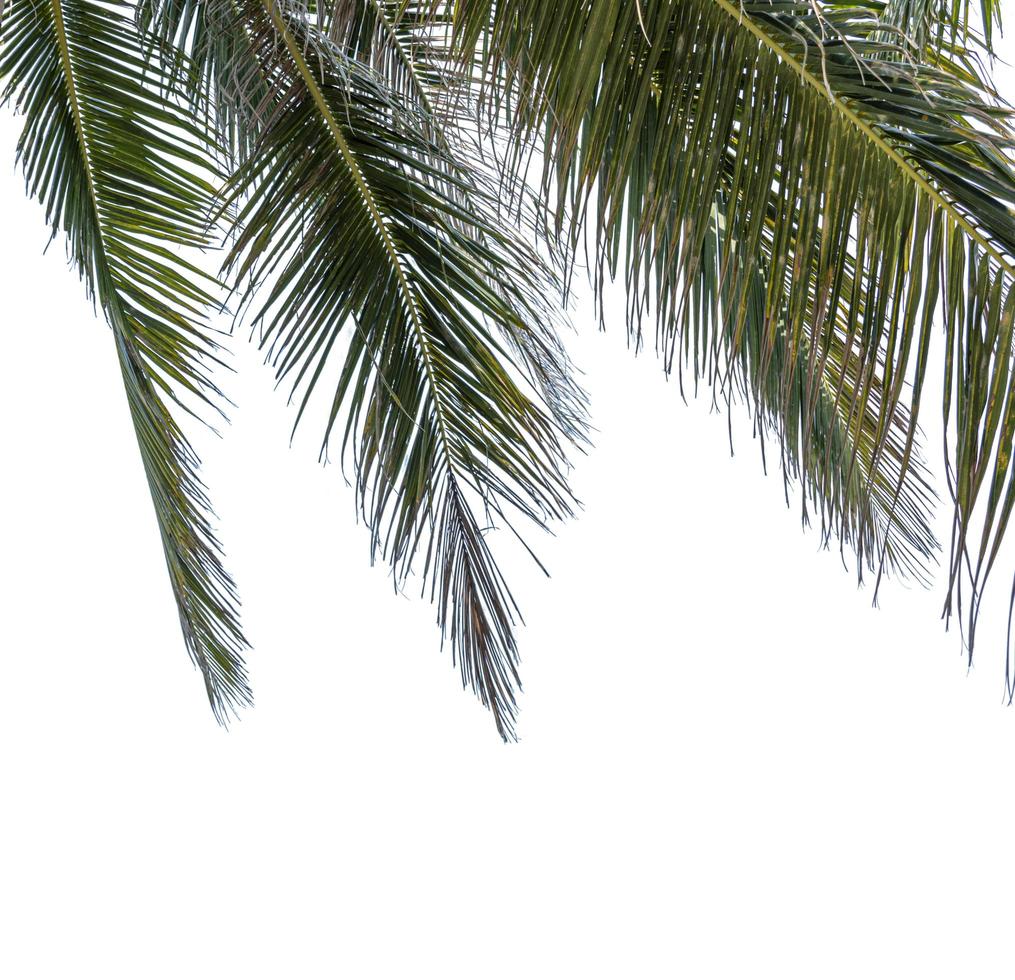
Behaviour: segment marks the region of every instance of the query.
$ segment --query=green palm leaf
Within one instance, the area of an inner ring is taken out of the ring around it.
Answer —
[[[488,525],[524,517],[538,526],[571,513],[572,501],[563,476],[565,443],[581,437],[581,396],[569,380],[552,326],[555,318],[542,299],[553,282],[532,251],[498,225],[497,195],[478,168],[466,170],[433,132],[432,117],[395,97],[384,78],[361,65],[292,10],[265,0],[247,0],[238,6],[255,52],[280,97],[266,118],[256,157],[239,170],[231,188],[238,211],[238,235],[229,261],[232,273],[260,298],[256,318],[280,380],[289,378],[301,395],[297,424],[319,384],[340,336],[346,336],[340,375],[330,399],[324,449],[338,427],[356,470],[360,507],[372,534],[372,549],[391,561],[398,584],[405,581],[422,551],[422,573],[464,679],[492,712],[502,737],[513,738],[517,683],[516,606],[489,550]]]
[[[951,548],[949,597],[969,568],[969,649],[980,595],[1007,523],[1006,496],[1015,492],[1010,462],[1011,355],[1015,189],[1007,111],[952,61],[916,62],[878,16],[882,5],[683,0],[679,3],[602,0],[556,4],[462,0],[454,5],[456,39],[463,63],[477,63],[491,120],[506,120],[513,140],[540,145],[548,162],[543,189],[561,234],[576,242],[588,214],[600,250],[600,277],[624,269],[636,337],[646,312],[657,321],[657,346],[669,369],[679,354],[712,349],[737,361],[745,343],[754,343],[748,386],[757,394],[777,383],[781,427],[806,367],[801,404],[802,418],[813,419],[833,391],[831,414],[852,438],[840,440],[839,474],[866,470],[861,489],[877,493],[917,558],[930,549],[919,492],[912,450],[932,338],[942,322],[946,337],[945,420],[951,423],[955,533]],[[892,548],[882,533],[878,561]],[[713,245],[719,210],[724,229]]]
[[[30,194],[41,200],[54,235],[65,233],[70,257],[111,327],[188,650],[202,674],[217,719],[250,702],[234,584],[221,564],[221,551],[209,520],[209,503],[197,473],[198,461],[171,410],[174,404],[187,413],[218,401],[219,393],[209,374],[217,347],[204,318],[214,285],[197,268],[178,257],[177,247],[202,247],[208,240],[205,225],[213,188],[198,175],[209,167],[205,137],[164,96],[169,82],[149,60],[124,4],[85,0],[11,0],[2,23],[0,67],[4,95],[25,118],[18,149]]]

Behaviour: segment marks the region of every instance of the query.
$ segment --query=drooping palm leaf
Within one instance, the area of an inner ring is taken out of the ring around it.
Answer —
[[[311,66],[334,54],[340,55],[342,79],[353,58],[384,69],[381,76],[370,75],[370,111],[387,115],[387,126],[408,130],[406,146],[382,162],[393,174],[411,162],[399,156],[406,147],[420,154],[425,166],[406,187],[420,186],[443,202],[442,220],[454,236],[473,240],[459,272],[472,277],[485,296],[483,327],[494,329],[513,355],[552,418],[552,427],[575,441],[584,438],[584,405],[563,350],[549,325],[556,319],[540,298],[549,282],[540,260],[503,224],[494,231],[490,213],[497,201],[468,158],[468,146],[445,130],[446,113],[438,114],[434,105],[452,89],[445,73],[439,90],[428,90],[433,79],[427,64],[417,64],[418,45],[400,29],[399,15],[391,4],[357,3],[322,20],[320,31],[306,8],[288,8],[284,15],[289,28],[315,46],[306,56]],[[275,17],[262,5],[241,5],[219,1],[184,4],[152,0],[145,15],[162,41],[176,45],[184,59],[193,58],[203,69],[190,79],[195,103],[207,102],[212,118],[223,119],[215,103],[224,97],[234,104],[260,104],[243,129],[256,140],[259,156],[238,177],[234,200],[240,201],[271,154],[275,125],[291,94],[292,75],[301,69],[278,35],[270,57],[264,44]],[[483,692],[494,683],[479,677],[474,670],[475,648],[488,646],[494,657],[515,656],[513,638],[467,641],[469,608],[475,588],[464,581],[443,596],[441,622],[462,660],[463,676],[492,706],[503,735],[510,735],[509,685],[487,697]],[[490,596],[485,601],[503,634],[511,618],[510,594],[495,595],[497,571],[492,565],[473,576]],[[355,123],[346,103],[358,104],[363,93],[354,84],[342,100],[338,122]],[[281,223],[273,229],[263,213],[266,247],[274,231],[291,244],[283,213],[277,211],[270,219]],[[447,246],[440,235],[434,240],[432,257],[443,262]],[[396,579],[405,578],[416,545],[414,541]],[[308,397],[325,365],[322,358],[307,391]],[[249,79],[266,98],[243,88],[242,79]],[[208,28],[202,35],[190,26],[198,21]],[[489,563],[484,551],[472,563]],[[227,140],[233,136],[228,125],[221,127]],[[342,222],[341,212],[334,211],[329,219]],[[349,265],[341,274],[348,277],[357,269]],[[353,195],[353,217],[361,202]],[[276,361],[281,376],[290,370]],[[329,428],[336,423],[337,404]]]
[[[256,156],[238,172],[232,188],[238,209],[238,233],[229,264],[250,297],[260,285],[257,318],[280,380],[288,378],[301,393],[300,417],[318,386],[341,336],[346,337],[341,372],[330,400],[325,445],[337,428],[353,459],[361,508],[376,550],[392,563],[397,582],[404,582],[421,551],[423,580],[438,604],[438,623],[449,638],[464,681],[490,710],[504,739],[513,737],[518,660],[513,628],[517,611],[487,542],[488,525],[522,516],[539,526],[570,513],[572,502],[562,475],[564,443],[581,437],[581,397],[564,372],[551,309],[542,299],[551,283],[534,253],[498,224],[496,193],[476,167],[466,171],[432,132],[432,118],[395,97],[385,79],[352,58],[292,9],[267,0],[245,0],[237,5],[259,63],[280,97],[265,118]],[[513,336],[526,357],[514,357],[503,336]]]
[[[11,100],[25,121],[18,148],[29,192],[43,203],[52,234],[64,233],[71,259],[111,327],[188,650],[203,675],[212,707],[218,720],[250,701],[234,585],[223,566],[196,457],[171,409],[193,412],[197,404],[217,404],[220,395],[208,372],[217,347],[204,318],[213,285],[197,268],[177,256],[177,247],[202,247],[206,242],[205,220],[213,189],[201,175],[208,167],[205,139],[165,97],[169,82],[147,58],[126,6],[114,0],[10,0],[0,31],[0,70],[4,100]]]
[[[779,363],[779,402],[787,406],[799,391],[800,369],[806,364],[802,411],[810,420],[831,390],[834,414],[856,438],[843,442],[843,472],[873,466],[864,483],[885,488],[880,466],[891,460],[893,510],[910,542],[928,542],[915,511],[897,505],[913,484],[913,427],[921,405],[929,345],[942,320],[946,339],[945,419],[951,421],[956,521],[951,553],[949,596],[956,592],[964,564],[970,571],[970,648],[980,592],[1008,520],[1002,501],[1015,490],[1010,467],[1011,353],[1015,183],[1006,111],[954,64],[899,57],[900,42],[877,16],[883,5],[752,2],[576,0],[555,4],[459,0],[453,5],[460,57],[480,67],[490,119],[506,123],[515,141],[538,142],[548,163],[543,186],[561,233],[573,239],[590,226],[608,274],[623,266],[636,334],[645,311],[657,319],[657,344],[668,365],[693,342],[739,357],[762,278],[764,285],[756,320],[763,324],[750,383],[759,392]],[[708,258],[719,208],[724,212],[719,264]]]

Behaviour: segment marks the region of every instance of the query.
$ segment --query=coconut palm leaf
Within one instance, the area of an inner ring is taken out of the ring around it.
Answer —
[[[824,392],[834,391],[835,414],[859,435],[841,454],[845,472],[892,458],[898,500],[912,476],[912,437],[922,400],[929,346],[940,325],[945,325],[945,401],[955,514],[948,605],[967,569],[970,649],[982,587],[1009,519],[1002,501],[1015,490],[1010,465],[1011,353],[1015,192],[1008,111],[951,61],[916,62],[878,16],[882,5],[683,0],[679,3],[608,0],[552,4],[460,0],[454,6],[456,40],[462,63],[477,66],[490,120],[509,128],[513,140],[540,146],[547,164],[542,185],[559,233],[576,241],[590,227],[600,255],[600,277],[623,270],[632,304],[629,321],[637,337],[646,312],[656,320],[656,343],[668,370],[690,351],[712,347],[739,356],[762,277],[761,330],[752,385],[767,384],[778,363],[780,401],[790,404],[806,363],[802,416],[811,419]],[[720,206],[724,213],[720,264],[708,253]],[[927,541],[917,523],[909,522],[910,539]],[[699,296],[712,297],[704,319]]]
[[[328,400],[325,446],[338,434],[354,465],[361,511],[372,533],[372,549],[390,561],[398,584],[405,582],[421,554],[423,583],[437,603],[441,633],[448,636],[463,679],[492,712],[502,737],[513,738],[517,673],[514,600],[493,559],[488,537],[490,524],[513,525],[519,515],[540,527],[571,512],[573,502],[563,477],[565,443],[580,437],[580,395],[562,371],[555,379],[553,399],[542,398],[552,375],[532,371],[532,364],[561,365],[552,309],[542,300],[553,281],[532,251],[498,225],[498,198],[478,167],[466,171],[432,133],[431,118],[395,96],[384,77],[363,66],[293,9],[265,0],[243,0],[238,6],[259,62],[280,98],[265,118],[256,156],[240,169],[230,187],[239,215],[228,269],[258,303],[255,319],[280,380],[289,379],[300,398],[298,424],[344,336],[340,373]],[[520,359],[502,339],[506,333],[522,339],[514,348],[540,354]]]
[[[0,72],[4,96],[25,119],[18,147],[29,193],[43,204],[53,235],[65,234],[70,258],[111,328],[188,651],[203,675],[211,705],[218,720],[250,701],[234,585],[223,566],[196,457],[172,410],[191,413],[221,400],[209,373],[218,349],[204,314],[215,284],[177,254],[179,248],[206,245],[205,217],[212,198],[205,136],[164,95],[172,87],[146,55],[125,4],[87,0],[10,0],[0,31]]]

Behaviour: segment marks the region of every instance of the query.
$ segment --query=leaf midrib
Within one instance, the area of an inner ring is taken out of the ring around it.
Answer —
[[[75,130],[84,164],[85,175],[88,186],[104,256],[105,246],[98,194],[94,180],[90,152],[85,132],[83,119],[78,94],[66,25],[63,15],[61,0],[50,0],[54,18],[54,28],[66,86],[70,102]]]

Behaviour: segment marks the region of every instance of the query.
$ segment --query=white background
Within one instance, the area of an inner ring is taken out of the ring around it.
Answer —
[[[652,357],[628,354],[618,313],[607,335],[596,334],[586,303],[574,312],[580,331],[570,344],[592,396],[598,446],[574,471],[584,515],[538,545],[552,579],[519,562],[508,570],[526,616],[521,744],[505,746],[438,646],[433,610],[415,595],[395,597],[384,567],[368,567],[367,539],[337,467],[320,468],[310,425],[288,446],[292,413],[243,335],[232,344],[240,374],[226,382],[238,408],[222,441],[201,443],[229,560],[242,592],[257,706],[227,733],[215,726],[182,643],[108,329],[93,318],[57,241],[43,258],[42,214],[12,170],[16,124],[0,116],[0,274],[4,361],[0,394],[4,455],[3,655],[0,659],[0,974],[13,980],[208,978],[699,978],[1012,977],[1015,713],[1002,705],[1003,615],[984,620],[976,664],[967,674],[956,631],[945,634],[938,620],[943,594],[889,583],[877,611],[838,560],[782,501],[781,478],[765,477],[742,413],[734,427],[737,456],[729,458],[725,421],[702,400],[686,408]],[[1006,607],[1007,585],[998,574],[994,601]]]

